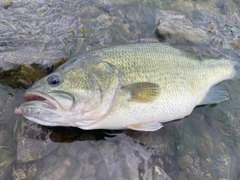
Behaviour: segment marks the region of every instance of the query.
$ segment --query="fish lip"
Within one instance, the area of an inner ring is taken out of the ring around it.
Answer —
[[[31,91],[27,92],[23,95],[23,99],[27,101],[33,101],[35,100],[44,102],[50,105],[55,109],[62,109],[62,108],[58,102],[53,98],[46,93],[37,91],[33,90],[35,91]]]

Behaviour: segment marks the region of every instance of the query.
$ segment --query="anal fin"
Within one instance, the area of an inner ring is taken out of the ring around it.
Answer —
[[[217,104],[223,101],[225,101],[229,99],[229,95],[228,95],[227,91],[226,91],[219,86],[215,86],[210,89],[210,90],[206,95],[202,101],[199,105],[215,104]]]
[[[139,131],[155,131],[161,128],[162,127],[164,126],[160,123],[158,122],[151,122],[149,123],[140,123],[129,125],[127,128]]]

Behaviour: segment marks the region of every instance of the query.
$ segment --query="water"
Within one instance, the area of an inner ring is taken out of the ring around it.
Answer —
[[[0,108],[0,179],[122,179],[223,179],[240,179],[240,123],[239,119],[240,111],[240,93],[239,74],[233,79],[224,82],[220,85],[228,91],[230,99],[217,105],[197,107],[191,115],[185,119],[164,124],[164,128],[154,132],[118,131],[102,130],[84,131],[77,128],[61,127],[45,127],[29,122],[14,114],[14,108],[23,102],[21,97],[25,89],[31,85],[34,81],[50,72],[58,65],[54,62],[78,55],[84,51],[115,44],[120,44],[133,42],[158,40],[167,42],[174,46],[201,56],[209,56],[213,57],[226,56],[239,62],[240,54],[240,33],[239,2],[218,0],[204,1],[187,1],[177,0],[167,1],[123,0],[116,2],[112,0],[85,1],[81,0],[75,1],[68,0],[59,2],[42,0],[34,1],[5,1],[0,3],[3,8],[0,13],[0,65],[1,69],[0,74],[1,80],[0,93],[1,97]],[[18,67],[19,64],[27,65]]]

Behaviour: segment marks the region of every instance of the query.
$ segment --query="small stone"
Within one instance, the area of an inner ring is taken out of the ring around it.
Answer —
[[[156,180],[171,180],[171,179],[163,169],[157,166],[154,167],[154,173],[153,171],[154,177],[153,179]]]
[[[71,161],[69,159],[65,159],[63,162],[63,165],[66,166],[71,166]]]
[[[22,180],[27,179],[27,176],[23,169],[18,169],[14,171],[12,175],[13,179],[16,180]]]
[[[29,178],[34,178],[35,175],[37,170],[36,164],[32,164],[29,168],[28,171],[27,175],[28,173],[28,178],[31,179]]]
[[[110,17],[109,16],[105,14],[102,14],[97,17],[97,21],[100,23],[104,23],[110,19]]]

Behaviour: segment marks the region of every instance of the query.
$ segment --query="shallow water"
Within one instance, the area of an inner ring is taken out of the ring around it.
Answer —
[[[215,57],[225,56],[240,62],[240,35],[239,0],[225,2],[221,0],[203,1],[185,1],[179,0],[169,1],[121,0],[117,2],[110,0],[86,1],[81,0],[56,2],[52,1],[26,1],[5,1],[0,3],[3,10],[0,14],[0,58],[4,60],[0,62],[1,69],[1,81],[0,92],[1,97],[0,108],[0,179],[120,179],[190,179],[240,179],[240,91],[239,74],[233,79],[220,83],[228,91],[230,99],[217,105],[197,107],[190,116],[184,119],[164,124],[163,128],[155,132],[117,131],[104,130],[84,131],[77,128],[61,127],[45,127],[29,122],[14,114],[14,108],[23,102],[21,97],[25,89],[37,79],[52,71],[53,60],[76,56],[84,51],[110,45],[143,41],[152,41],[158,39],[184,50],[192,52],[202,57],[207,56]],[[15,71],[10,71],[22,63],[27,64],[34,64],[35,71],[28,67],[22,67]],[[160,24],[164,24],[164,27],[170,27],[168,33],[164,34],[165,29],[155,27]],[[178,26],[177,31],[169,32]],[[163,30],[159,33],[155,33],[159,29]],[[170,11],[174,11],[180,14],[175,14]]]

